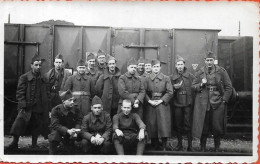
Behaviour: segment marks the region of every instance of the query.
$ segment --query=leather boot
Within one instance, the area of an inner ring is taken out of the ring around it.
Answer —
[[[160,149],[160,145],[159,140],[158,138],[152,138],[151,141],[152,150],[159,150]]]
[[[215,146],[214,150],[215,152],[219,152],[220,151],[219,147],[220,149],[220,137],[216,136],[214,136],[214,146]]]
[[[49,142],[49,155],[56,155],[57,153],[57,147],[59,144],[60,143],[54,142]]]
[[[188,139],[188,144],[187,151],[193,152],[191,151],[193,151],[192,146],[192,137],[191,133],[188,133],[188,137],[187,135]]]
[[[182,141],[182,135],[178,133],[177,135],[178,143],[174,150],[177,151],[182,151],[183,150]]]
[[[36,135],[32,135],[32,144],[31,148],[38,148],[37,144],[38,136]]]
[[[207,137],[205,136],[201,136],[200,142],[201,150],[202,152],[206,152],[206,145]]]
[[[164,137],[162,139],[162,148],[163,146],[162,151],[166,151],[167,149],[166,145],[167,143],[167,139],[168,138]]]
[[[13,150],[18,149],[19,136],[15,135],[13,136],[13,140],[10,145],[8,145],[5,149],[6,151],[10,151]]]

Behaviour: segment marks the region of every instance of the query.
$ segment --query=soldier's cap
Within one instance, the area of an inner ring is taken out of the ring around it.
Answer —
[[[137,62],[137,64],[141,63],[145,63],[145,59],[142,57],[140,57]]]
[[[137,63],[135,59],[135,58],[132,57],[129,61],[128,59],[127,66],[132,65],[137,65]]]
[[[57,59],[62,59],[60,60],[64,61],[63,57],[61,53],[60,53],[54,58]]]
[[[87,61],[88,61],[92,59],[96,59],[95,55],[93,53],[89,53],[87,57]]]
[[[109,57],[107,60],[107,64],[110,60],[115,60],[116,63],[118,61],[114,58],[116,57],[110,56]]]
[[[31,64],[32,64],[36,61],[42,61],[44,60],[40,58],[39,55],[35,54],[31,60]]]
[[[207,53],[204,58],[204,59],[209,58],[214,58],[215,59],[216,58],[215,54],[211,51],[207,52]]]
[[[104,55],[106,58],[106,54],[103,50],[99,49],[97,53],[97,57]]]
[[[147,59],[145,59],[145,64],[151,64],[151,60]]]
[[[152,66],[158,64],[160,64],[160,61],[156,59],[153,59],[151,63]]]
[[[92,100],[91,106],[98,104],[101,104],[103,106],[102,100],[97,96],[95,96]]]
[[[181,56],[177,55],[176,58],[176,62],[175,60],[176,63],[180,61],[183,61],[185,64],[185,61]]]
[[[65,101],[69,99],[73,98],[73,96],[71,90],[68,89],[67,91],[59,91],[59,95],[62,101]],[[75,98],[74,99],[75,101]]]
[[[85,66],[85,61],[82,59],[80,59],[77,63],[77,67],[80,66]]]

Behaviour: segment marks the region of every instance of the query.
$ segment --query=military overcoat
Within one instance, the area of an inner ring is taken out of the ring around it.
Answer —
[[[84,73],[94,81],[94,85],[96,83],[99,77],[102,73],[102,71],[100,71],[96,68],[92,69],[94,70],[88,70],[90,69],[86,68],[86,73]]]
[[[63,90],[65,91],[69,89],[71,90],[75,98],[77,98],[76,103],[83,114],[84,115],[88,114],[91,110],[90,105],[91,107],[91,100],[95,95],[95,87],[94,80],[93,80],[89,77],[86,75],[84,75],[82,76],[77,73],[77,74],[70,76],[66,82],[64,87]]]
[[[151,138],[166,137],[170,137],[171,135],[171,114],[169,101],[172,97],[173,93],[172,83],[171,85],[170,77],[165,75],[162,73],[157,74],[151,73],[148,78],[147,76],[146,83],[147,88],[146,93],[146,101],[153,100],[163,100],[163,102],[159,105],[155,107],[151,106],[148,102],[146,120],[148,135]]]
[[[228,102],[230,96],[232,92],[232,85],[229,77],[225,69],[216,65],[215,65],[213,70],[208,75],[206,66],[203,67],[196,72],[194,82],[193,80],[192,88],[197,92],[195,99],[193,119],[193,125],[192,132],[194,137],[200,138],[203,130],[203,126],[206,113],[211,107],[213,110],[211,122],[213,135],[221,135],[225,133],[226,119],[226,105],[222,101]],[[207,84],[201,87],[201,82],[204,77],[208,78],[207,79]],[[213,87],[217,89],[213,89],[210,91],[209,87]]]
[[[111,74],[108,69],[108,68],[104,70],[104,74],[101,75],[96,83],[96,87],[95,85],[96,91],[98,96],[101,97],[103,104],[103,108],[107,113],[111,114],[111,109],[113,108],[117,108],[118,106],[119,99],[118,86],[118,81],[121,74],[120,70],[116,67],[115,74]],[[116,113],[118,111],[116,111],[112,113]]]

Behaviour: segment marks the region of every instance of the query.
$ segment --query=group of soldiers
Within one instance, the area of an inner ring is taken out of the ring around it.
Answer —
[[[205,65],[196,72],[195,76],[189,72],[185,66],[185,60],[178,55],[175,62],[176,69],[171,76],[164,75],[161,71],[161,64],[159,60],[151,60],[141,58],[137,61],[132,57],[127,63],[127,72],[123,74],[117,66],[117,60],[100,49],[96,54],[90,53],[85,60],[81,59],[77,62],[76,71],[73,75],[65,69],[63,56],[59,54],[55,57],[54,67],[44,75],[41,75],[41,60],[37,55],[32,58],[30,71],[22,75],[19,79],[16,96],[18,101],[18,114],[12,126],[10,133],[13,137],[13,141],[6,149],[17,149],[19,138],[27,128],[32,136],[32,148],[37,147],[37,137],[42,134],[49,142],[49,154],[56,154],[61,142],[69,153],[73,154],[76,142],[85,154],[94,153],[108,154],[114,147],[118,155],[122,155],[126,152],[135,150],[137,155],[142,155],[147,142],[151,141],[151,148],[155,150],[168,150],[167,139],[172,136],[173,124],[177,133],[178,144],[175,151],[184,151],[182,143],[183,135],[187,134],[188,142],[187,151],[193,151],[192,144],[193,137],[200,138],[201,151],[206,151],[206,144],[207,138],[210,133],[214,135],[215,151],[219,151],[221,136],[225,135],[226,115],[226,106],[232,91],[232,85],[229,77],[224,68],[214,64],[216,56],[210,51],[205,56]]]

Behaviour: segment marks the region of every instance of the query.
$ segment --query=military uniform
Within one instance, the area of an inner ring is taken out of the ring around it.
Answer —
[[[71,128],[79,129],[81,128],[81,124],[83,116],[80,110],[74,106],[74,107],[66,109],[63,104],[61,104],[52,109],[51,116],[51,122],[50,126],[51,132],[48,137],[50,148],[50,154],[56,154],[57,148],[57,147],[61,141],[69,152],[69,154],[73,154],[74,152],[74,142],[75,140],[80,141],[81,139],[80,135],[77,136],[77,138],[73,138],[67,133],[68,129],[73,129]]]
[[[111,146],[110,138],[111,140],[112,122],[110,116],[107,112],[104,111],[103,110],[99,116],[94,115],[92,112],[85,116],[84,117],[82,123],[82,136],[84,139],[82,140],[82,144],[85,152],[91,152],[93,153],[95,151],[100,152],[103,154],[108,154]],[[100,145],[95,145],[91,144],[91,138],[92,136],[96,136],[98,133],[103,139],[104,137],[104,142]]]
[[[86,76],[90,77],[94,82],[95,85],[98,79],[102,73],[103,72],[98,71],[95,67],[93,70],[91,70],[87,68],[86,69]]]
[[[132,111],[133,113],[137,113],[140,117],[142,120],[143,116],[143,100],[145,96],[145,91],[144,86],[142,82],[140,77],[136,74],[132,75],[129,73],[127,72],[123,75],[121,75],[118,81],[118,90],[120,97],[118,111],[119,114],[121,112],[121,108],[122,100],[125,99],[129,99],[133,105],[136,99],[138,99],[140,103],[138,108],[133,108]]]
[[[95,89],[96,88],[97,95],[101,97],[103,104],[105,104],[104,109],[104,111],[108,112],[111,116],[112,117],[117,113],[118,107],[119,96],[118,89],[118,84],[119,78],[121,75],[121,74],[120,70],[116,67],[115,72],[113,75],[110,71],[109,73],[108,67],[104,72],[105,73],[101,75],[96,83]]]
[[[197,92],[194,106],[193,125],[192,131],[194,137],[201,138],[201,143],[202,149],[206,150],[205,149],[206,142],[207,136],[211,131],[214,136],[215,140],[215,148],[218,148],[220,143],[220,137],[225,133],[226,121],[226,104],[222,101],[228,102],[230,96],[232,92],[232,85],[229,77],[225,69],[216,65],[215,64],[210,72],[206,66],[205,66],[198,70],[195,75],[195,79],[192,84],[193,89]],[[201,82],[203,78],[207,78],[207,84],[202,86],[201,87]]]

